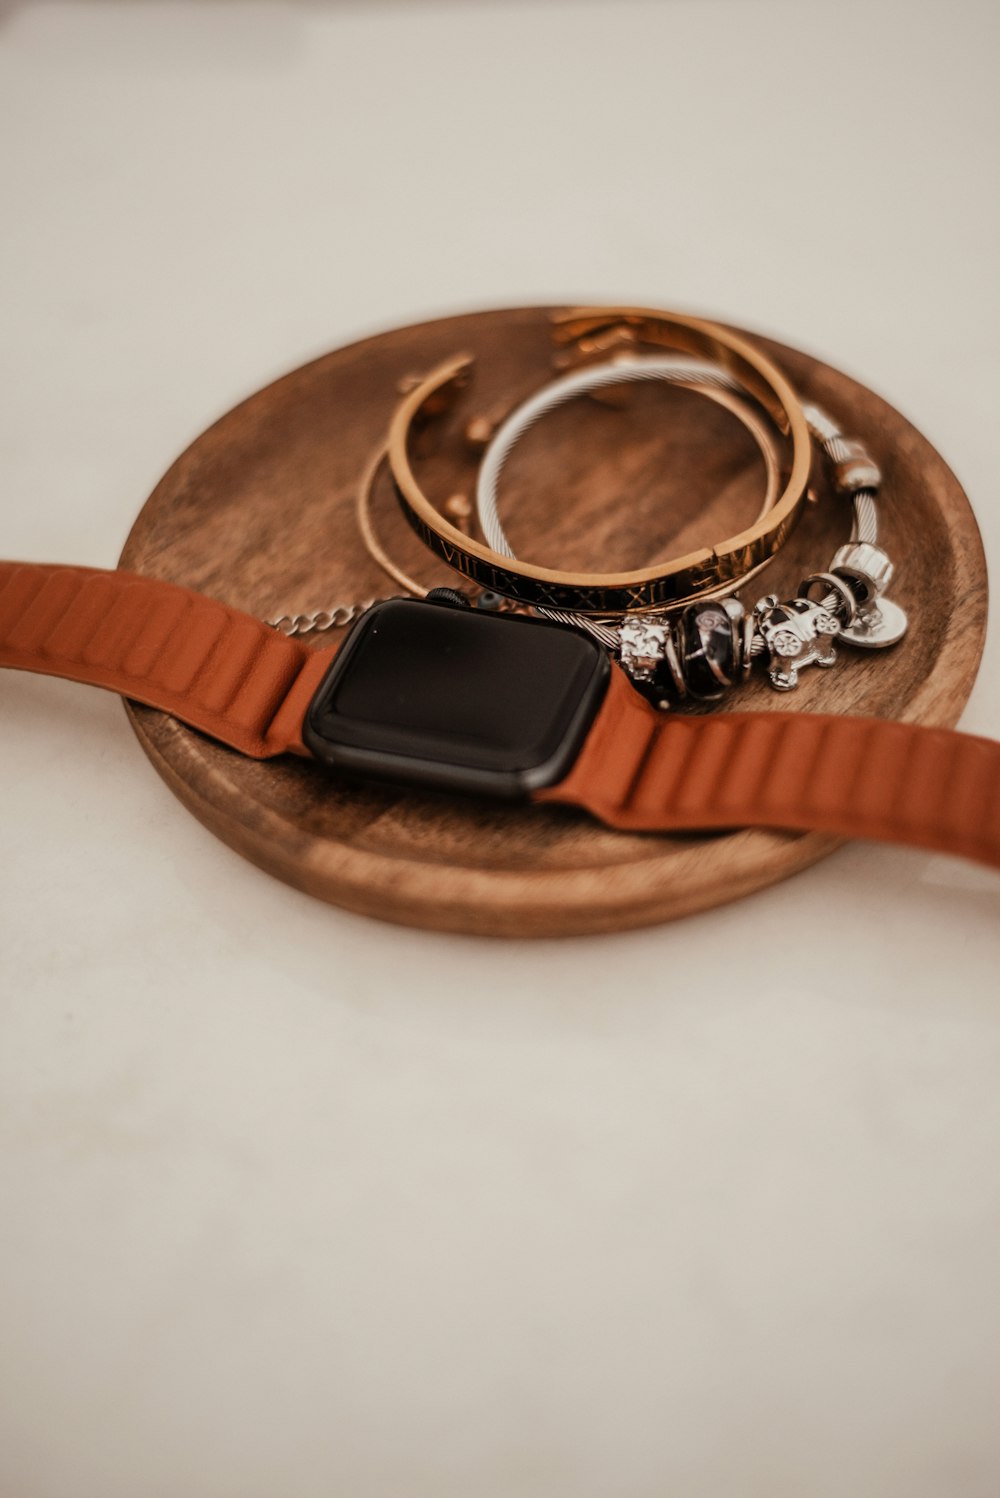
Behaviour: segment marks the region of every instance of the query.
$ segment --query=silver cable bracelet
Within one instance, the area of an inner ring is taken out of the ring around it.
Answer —
[[[837,549],[828,569],[805,577],[794,598],[782,601],[773,593],[760,598],[749,615],[735,593],[690,604],[675,618],[664,612],[645,611],[613,620],[542,608],[536,611],[591,634],[613,653],[639,690],[663,710],[686,699],[713,702],[750,674],[755,659],[765,658],[770,682],[777,691],[796,688],[800,672],[805,666],[833,667],[839,639],[861,649],[882,649],[897,643],[907,631],[907,614],[884,594],[893,576],[892,562],[878,543],[877,492],[882,478],[877,465],[859,441],[845,437],[831,417],[816,405],[803,407],[810,430],[831,464],[835,491],[853,500],[853,523],[849,541]],[[477,513],[486,541],[497,553],[515,557],[499,517],[498,492],[500,475],[513,447],[542,415],[578,395],[623,382],[653,379],[692,386],[709,385],[746,395],[743,385],[722,367],[709,361],[659,357],[623,359],[581,369],[550,384],[517,407],[497,429],[483,456],[476,488]]]

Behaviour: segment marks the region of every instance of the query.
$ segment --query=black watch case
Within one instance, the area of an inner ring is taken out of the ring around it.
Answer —
[[[306,748],[325,765],[341,773],[403,785],[517,799],[562,780],[571,768],[604,697],[612,667],[598,643],[564,626],[537,619],[486,612],[451,602],[397,598],[374,605],[355,624],[308,709],[303,732]]]

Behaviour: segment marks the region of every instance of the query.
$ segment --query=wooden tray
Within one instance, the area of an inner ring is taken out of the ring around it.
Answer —
[[[837,846],[831,838],[753,831],[704,838],[622,835],[565,809],[520,808],[373,788],[344,787],[303,761],[251,763],[151,709],[128,707],[141,746],[178,797],[204,824],[243,856],[303,891],[367,915],[426,928],[499,935],[574,934],[641,926],[714,906],[786,877]],[[357,476],[384,432],[402,380],[463,349],[477,355],[477,378],[455,415],[442,422],[419,466],[430,492],[441,498],[472,490],[477,455],[462,438],[467,418],[523,396],[551,375],[547,308],[527,308],[454,317],[392,331],[329,354],[257,393],[208,429],[171,467],[139,514],[121,557],[121,566],[193,587],[265,618],[395,593],[360,544],[353,511]],[[732,415],[698,394],[641,386],[622,405],[580,400],[548,417],[516,453],[504,478],[504,507],[514,548],[526,557],[572,567],[625,568],[733,534],[757,512],[764,472],[751,440]],[[829,408],[847,432],[865,439],[884,468],[882,532],[898,565],[893,594],[911,612],[911,633],[892,653],[867,655],[844,648],[836,669],[805,672],[795,694],[778,694],[758,680],[731,698],[733,706],[864,713],[949,726],[956,721],[972,686],[983,647],[988,586],[979,534],[964,491],[933,448],[901,415],[849,377],[797,351],[760,339],[805,395]],[[748,589],[748,603],[764,592],[792,593],[805,573],[824,567],[849,530],[849,507],[829,493],[817,464],[813,502],[781,555]],[[385,482],[376,491],[374,511],[384,542],[399,562],[430,585],[456,581],[412,536]]]

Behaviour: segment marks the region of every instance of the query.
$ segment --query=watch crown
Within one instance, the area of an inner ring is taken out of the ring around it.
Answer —
[[[466,608],[471,607],[468,598],[462,593],[457,590],[447,587],[437,587],[428,591],[425,596],[426,602]]]

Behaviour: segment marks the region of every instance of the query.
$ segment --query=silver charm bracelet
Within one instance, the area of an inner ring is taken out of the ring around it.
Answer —
[[[781,602],[774,593],[761,598],[749,615],[735,594],[689,603],[677,617],[645,611],[613,621],[565,611],[536,610],[593,635],[614,654],[639,690],[663,710],[686,699],[713,702],[750,674],[754,661],[765,656],[770,683],[777,691],[794,689],[801,669],[812,664],[825,668],[835,665],[838,639],[861,649],[882,649],[897,643],[907,631],[904,609],[884,595],[894,571],[887,553],[878,544],[877,494],[882,474],[860,441],[845,437],[830,416],[815,404],[803,407],[810,431],[830,462],[835,491],[852,498],[854,517],[849,541],[837,550],[827,570],[804,577],[796,597]],[[501,555],[515,557],[498,514],[498,489],[501,472],[515,444],[542,415],[576,396],[622,382],[654,379],[693,386],[701,382],[745,394],[743,386],[721,366],[707,361],[658,357],[629,359],[583,368],[545,387],[515,409],[497,429],[484,454],[477,483],[477,511],[486,542]]]

